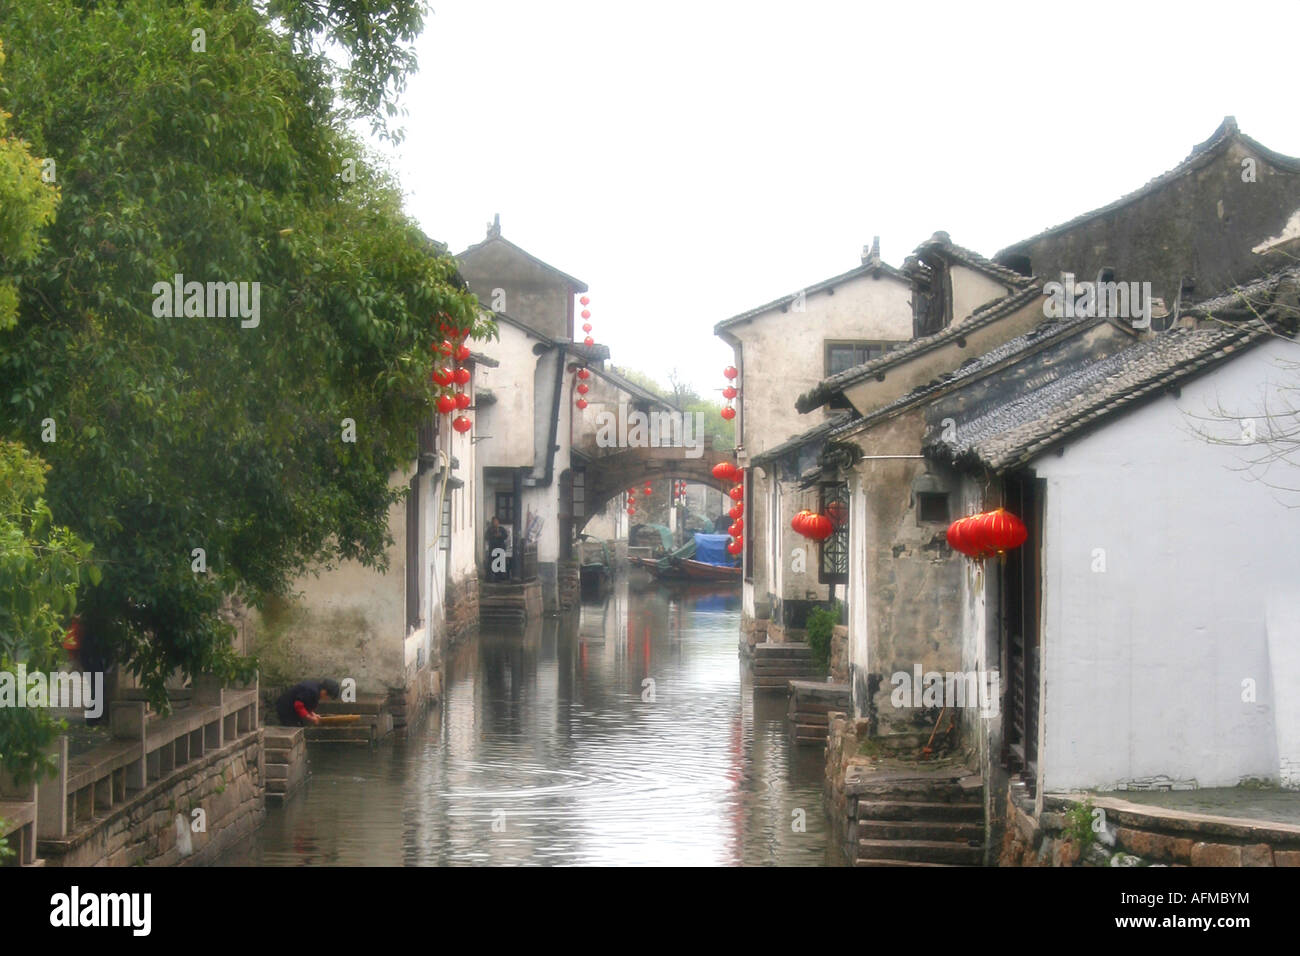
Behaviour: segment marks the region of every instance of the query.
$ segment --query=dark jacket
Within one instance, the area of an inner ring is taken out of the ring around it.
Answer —
[[[301,701],[308,712],[314,713],[320,701],[322,686],[320,681],[311,680],[302,682],[287,690],[277,699],[276,706],[277,714],[284,725],[299,725],[303,722],[296,712],[295,702]]]

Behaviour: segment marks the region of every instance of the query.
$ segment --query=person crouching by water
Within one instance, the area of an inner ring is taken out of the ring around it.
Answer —
[[[302,726],[308,723],[317,724],[321,721],[315,711],[320,702],[340,698],[340,684],[332,679],[323,679],[318,681],[304,681],[287,690],[277,699],[276,708],[281,724],[285,726]]]

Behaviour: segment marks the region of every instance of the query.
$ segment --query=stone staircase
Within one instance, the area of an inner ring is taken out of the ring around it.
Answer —
[[[267,806],[281,806],[301,786],[308,776],[308,766],[305,735],[302,728],[292,727],[268,726],[264,728],[265,796]]]
[[[765,643],[754,644],[752,662],[753,686],[754,690],[787,690],[791,680],[824,680],[825,676],[813,662],[811,647],[805,643]]]
[[[329,744],[372,745],[393,731],[393,717],[386,705],[386,698],[376,695],[361,695],[356,702],[329,701],[318,704],[317,713],[322,716],[355,714],[361,716],[357,722],[338,726],[307,726],[303,728],[306,741],[314,744],[325,743]]]
[[[983,778],[961,766],[888,769],[857,765],[847,768],[844,792],[853,804],[850,844],[855,866],[979,866],[984,864],[985,845]]]
[[[832,711],[843,712],[851,707],[851,691],[849,685],[806,680],[788,680],[790,698],[787,711],[787,720],[791,724],[796,744],[825,745],[828,733],[828,713]]]
[[[540,581],[535,579],[525,582],[480,582],[478,604],[480,623],[501,626],[523,626],[526,621],[538,619],[543,615],[543,601]]]

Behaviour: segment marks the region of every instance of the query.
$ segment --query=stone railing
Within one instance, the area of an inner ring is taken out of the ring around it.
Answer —
[[[190,706],[165,717],[150,716],[143,700],[114,701],[110,709],[111,742],[69,759],[67,736],[61,737],[54,754],[58,769],[53,777],[41,780],[37,794],[36,826],[39,837],[59,840],[178,769],[259,729],[257,684],[241,689],[224,688],[212,679],[196,679]]]

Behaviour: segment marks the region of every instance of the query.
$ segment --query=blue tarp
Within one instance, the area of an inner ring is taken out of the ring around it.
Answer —
[[[725,566],[733,566],[736,562],[726,551],[726,546],[729,540],[729,536],[725,534],[716,534],[694,533],[696,548],[694,560],[709,564]]]

